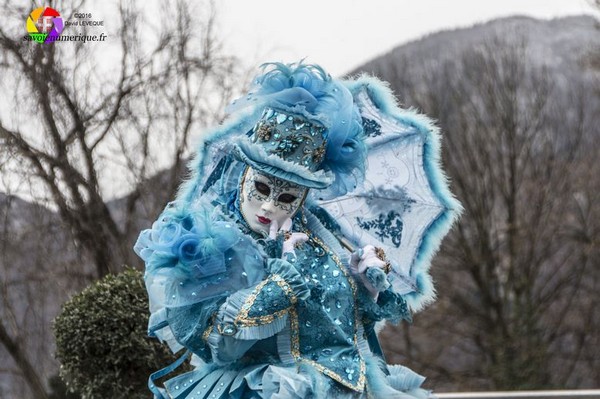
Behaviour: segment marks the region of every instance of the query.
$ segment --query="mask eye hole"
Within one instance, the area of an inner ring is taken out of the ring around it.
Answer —
[[[289,204],[296,200],[297,198],[297,197],[291,194],[283,193],[285,194],[281,194],[276,201],[284,203]]]
[[[255,181],[255,187],[258,192],[263,195],[268,196],[269,196],[270,192],[270,190],[269,186],[264,183],[257,181]]]

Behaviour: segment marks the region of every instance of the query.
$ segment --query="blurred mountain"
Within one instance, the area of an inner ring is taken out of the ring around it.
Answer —
[[[443,31],[431,34],[421,39],[397,47],[391,51],[353,70],[349,75],[366,72],[385,78],[397,76],[403,72],[394,68],[423,69],[442,68],[445,63],[468,50],[478,48],[491,41],[500,40],[504,43],[525,42],[527,49],[527,60],[533,66],[547,68],[556,79],[556,83],[562,85],[571,85],[586,81],[598,73],[597,59],[594,55],[600,53],[600,32],[599,22],[591,16],[573,16],[548,20],[543,20],[527,17],[510,17],[495,20],[468,28]]]
[[[434,33],[415,41],[397,47],[389,52],[353,70],[349,75],[368,73],[379,77],[389,83],[403,106],[420,108],[418,95],[433,90],[443,90],[443,84],[434,82],[443,78],[448,69],[461,68],[459,60],[487,47],[522,46],[525,50],[523,60],[529,71],[536,70],[538,76],[546,75],[550,77],[556,117],[578,118],[572,105],[579,101],[585,102],[588,114],[596,113],[600,104],[598,82],[600,75],[600,22],[591,16],[574,16],[549,20],[541,20],[528,17],[511,17],[495,20],[468,28],[451,30]],[[431,109],[421,109],[435,119],[439,118]],[[590,139],[594,140],[600,132],[595,128]]]

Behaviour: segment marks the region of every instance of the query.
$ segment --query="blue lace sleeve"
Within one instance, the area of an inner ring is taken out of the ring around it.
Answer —
[[[174,308],[167,309],[166,316],[170,332],[178,343],[191,351],[207,362],[211,360],[211,352],[207,342],[207,332],[212,328],[214,316],[218,310],[222,300],[212,299],[200,303]]]
[[[411,315],[406,302],[401,295],[396,293],[390,288],[380,292],[376,302],[371,298],[366,290],[362,286],[359,295],[359,306],[362,312],[364,320],[366,324],[384,320],[390,321],[391,323],[396,324],[403,320],[412,321]]]

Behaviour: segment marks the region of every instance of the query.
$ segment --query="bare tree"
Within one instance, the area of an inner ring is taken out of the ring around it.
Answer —
[[[232,58],[221,55],[214,33],[214,9],[209,6],[202,20],[189,12],[191,5],[178,1],[164,6],[158,35],[154,41],[148,40],[148,24],[133,4],[120,4],[119,9],[120,24],[119,37],[108,44],[118,66],[111,63],[103,66],[94,51],[97,47],[84,42],[44,44],[26,43],[0,30],[0,46],[6,55],[2,73],[7,87],[21,89],[13,91],[13,120],[1,120],[0,135],[6,148],[18,155],[18,161],[31,169],[37,183],[43,184],[50,204],[55,207],[73,232],[79,244],[86,248],[92,257],[99,276],[118,269],[122,263],[135,263],[127,238],[132,227],[130,216],[142,195],[142,183],[160,167],[172,167],[177,174],[187,153],[191,134],[203,125],[220,117],[215,111],[230,95],[234,84],[232,76],[234,65]],[[116,182],[134,190],[127,203],[124,225],[114,218],[106,202]],[[166,197],[171,196],[179,179],[173,178],[168,186],[162,188]],[[70,11],[63,3],[62,12],[67,15]],[[22,8],[17,14],[28,15]],[[77,10],[86,6],[77,3]]]
[[[35,398],[46,398],[45,383],[49,370],[37,368],[32,333],[41,331],[42,358],[51,359],[52,346],[48,344],[50,316],[43,313],[44,292],[55,290],[57,304],[65,300],[74,287],[65,288],[63,282],[73,276],[81,276],[84,281],[118,271],[125,264],[140,265],[131,249],[140,227],[140,218],[153,219],[167,200],[172,197],[180,181],[185,161],[190,156],[192,136],[221,119],[223,108],[239,85],[235,59],[225,55],[217,37],[215,5],[211,2],[193,5],[185,0],[175,0],[148,5],[161,15],[159,25],[145,14],[138,2],[124,1],[113,5],[117,18],[106,21],[108,39],[105,43],[80,41],[45,44],[24,41],[23,31],[0,27],[0,86],[9,96],[0,114],[0,167],[4,189],[27,195],[57,213],[51,224],[60,231],[64,240],[54,251],[67,253],[77,258],[61,271],[57,264],[49,264],[49,248],[31,247],[26,254],[22,246],[15,246],[14,221],[6,220],[2,232],[2,304],[0,324],[0,348],[12,358],[14,366],[1,372],[19,374]],[[58,234],[43,223],[39,225],[30,217],[21,219],[30,224],[28,241],[47,243],[39,237]],[[56,3],[64,20],[74,20],[74,13],[91,8],[83,1]],[[10,20],[23,21],[32,9],[6,3],[5,10]],[[99,35],[102,29],[82,28],[78,31],[67,26],[63,34]],[[16,217],[8,204],[4,216]],[[119,195],[127,195],[123,201],[109,201]],[[17,269],[25,264],[14,259],[28,260],[27,269]],[[161,178],[150,178],[162,170]]]
[[[599,208],[592,203],[584,173],[590,173],[589,162],[584,168],[585,150],[597,145],[591,139],[598,122],[591,119],[599,112],[592,110],[594,91],[584,87],[572,87],[568,93],[556,88],[546,70],[532,67],[526,62],[527,43],[510,43],[496,40],[462,55],[458,61],[446,64],[441,74],[427,75],[427,89],[406,87],[416,106],[438,119],[445,134],[445,161],[455,192],[466,209],[458,226],[447,239],[433,267],[440,300],[432,309],[417,317],[416,325],[402,332],[406,340],[389,342],[391,351],[402,355],[397,359],[421,363],[419,368],[450,387],[514,389],[577,386],[579,381],[591,381],[592,365],[583,367],[587,353],[598,339],[592,299],[585,294],[598,287],[598,267],[592,253],[597,250],[598,229],[588,218]],[[385,334],[397,334],[399,330],[388,330]]]
[[[0,194],[0,251],[2,255],[0,262],[0,316],[1,321],[0,326],[0,357],[14,361],[3,361],[0,377],[3,382],[24,380],[26,384],[9,384],[9,392],[2,392],[8,397],[27,397],[44,398],[46,394],[45,382],[47,376],[56,372],[56,366],[51,355],[51,334],[50,327],[52,318],[58,311],[66,293],[78,289],[89,279],[94,270],[79,263],[77,251],[64,253],[64,244],[68,239],[67,232],[63,229],[57,216],[42,206],[28,203],[14,196]]]

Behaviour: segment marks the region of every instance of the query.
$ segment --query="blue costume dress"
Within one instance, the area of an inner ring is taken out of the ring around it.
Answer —
[[[342,248],[332,233],[336,228],[335,222],[319,207],[307,207],[294,218],[294,230],[306,233],[310,239],[296,248],[296,255],[281,259],[281,240],[265,239],[249,229],[239,211],[237,190],[224,194],[205,195],[201,202],[182,207],[172,202],[150,230],[143,231],[135,249],[146,262],[146,281],[151,303],[150,331],[177,351],[183,347],[196,356],[196,369],[171,379],[165,383],[166,396],[179,399],[188,398],[427,398],[430,393],[419,388],[424,378],[402,366],[387,366],[383,360],[373,327],[374,323],[386,319],[393,322],[411,318],[403,297],[389,290],[381,292],[375,303],[362,284],[351,276],[348,267],[350,253]]]
[[[337,198],[355,189],[364,179],[367,150],[364,132],[371,119],[379,115],[382,122],[392,120],[396,107],[384,84],[371,79],[349,87],[362,89],[351,92],[342,81],[334,80],[319,65],[288,64],[265,64],[252,90],[237,103],[238,111],[223,125],[205,135],[191,169],[192,175],[178,195],[178,201],[169,205],[150,229],[142,232],[134,249],[146,263],[145,278],[150,304],[149,332],[168,344],[174,352],[186,351],[179,361],[151,376],[149,386],[157,398],[195,399],[220,398],[427,398],[430,393],[420,388],[424,378],[404,367],[386,365],[374,329],[375,323],[385,320],[395,323],[410,317],[404,297],[381,284],[376,302],[363,284],[362,278],[377,275],[381,283],[391,282],[382,269],[371,267],[359,279],[350,274],[350,253],[341,246],[336,237],[339,229],[335,221],[311,200]],[[304,232],[309,240],[296,247],[294,254],[282,254],[283,235],[267,239],[249,227],[240,212],[239,194],[244,174],[249,167],[258,172],[312,191],[293,219],[292,232]],[[194,370],[170,379],[160,389],[155,382],[176,368],[189,354],[193,354]],[[432,287],[422,284],[420,295],[432,299]],[[393,119],[393,133],[410,125]],[[434,245],[429,241],[421,257],[425,262]],[[417,285],[430,280],[413,276]],[[421,137],[410,129],[409,139]],[[364,101],[370,94],[379,101]]]

